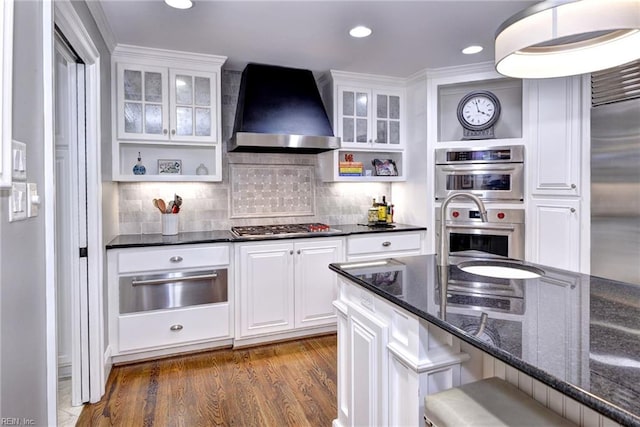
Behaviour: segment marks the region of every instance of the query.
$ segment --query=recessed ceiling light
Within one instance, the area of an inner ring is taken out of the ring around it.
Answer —
[[[357,38],[361,38],[369,36],[372,32],[373,31],[369,28],[365,26],[356,26],[349,31],[349,34],[353,37]]]
[[[483,49],[483,47],[478,45],[472,45],[463,49],[462,52],[464,54],[475,54],[481,52]]]
[[[190,0],[164,0],[166,4],[174,8],[181,9],[188,9],[192,7],[194,3]]]

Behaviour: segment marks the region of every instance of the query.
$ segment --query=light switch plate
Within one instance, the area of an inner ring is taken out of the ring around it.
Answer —
[[[26,180],[27,176],[26,171],[26,144],[15,140],[12,140],[12,180],[22,181]]]
[[[40,201],[40,197],[37,190],[37,183],[27,183],[27,200],[26,204],[27,210],[27,217],[33,217],[38,216]]]
[[[9,207],[9,222],[25,220],[27,212],[26,213],[27,198],[26,183],[22,183],[18,182],[12,184]]]

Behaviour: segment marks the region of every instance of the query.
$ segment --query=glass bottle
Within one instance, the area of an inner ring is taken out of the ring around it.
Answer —
[[[141,159],[141,155],[139,151],[136,165],[134,165],[133,170],[134,175],[143,175],[146,173],[146,169],[144,165],[142,164]]]

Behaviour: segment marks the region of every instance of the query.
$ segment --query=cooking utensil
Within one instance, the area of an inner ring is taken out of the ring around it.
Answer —
[[[182,201],[182,197],[176,194],[174,194],[174,201],[176,206],[177,204],[178,208],[181,206],[183,199]]]
[[[173,213],[173,207],[175,206],[175,202],[173,200],[168,203],[166,213]]]
[[[154,207],[156,207],[159,211],[160,209],[161,213],[165,213],[164,212],[159,205],[159,199],[155,199],[155,197],[152,202],[153,202]]]
[[[157,199],[157,206],[159,210],[163,213],[166,213],[166,204],[163,199]]]

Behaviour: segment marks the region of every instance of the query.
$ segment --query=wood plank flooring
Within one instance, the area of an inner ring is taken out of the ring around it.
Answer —
[[[337,413],[337,352],[336,334],[237,350],[225,349],[113,367],[109,378],[105,395],[100,402],[85,407],[78,421],[78,426],[231,426],[330,426]]]

